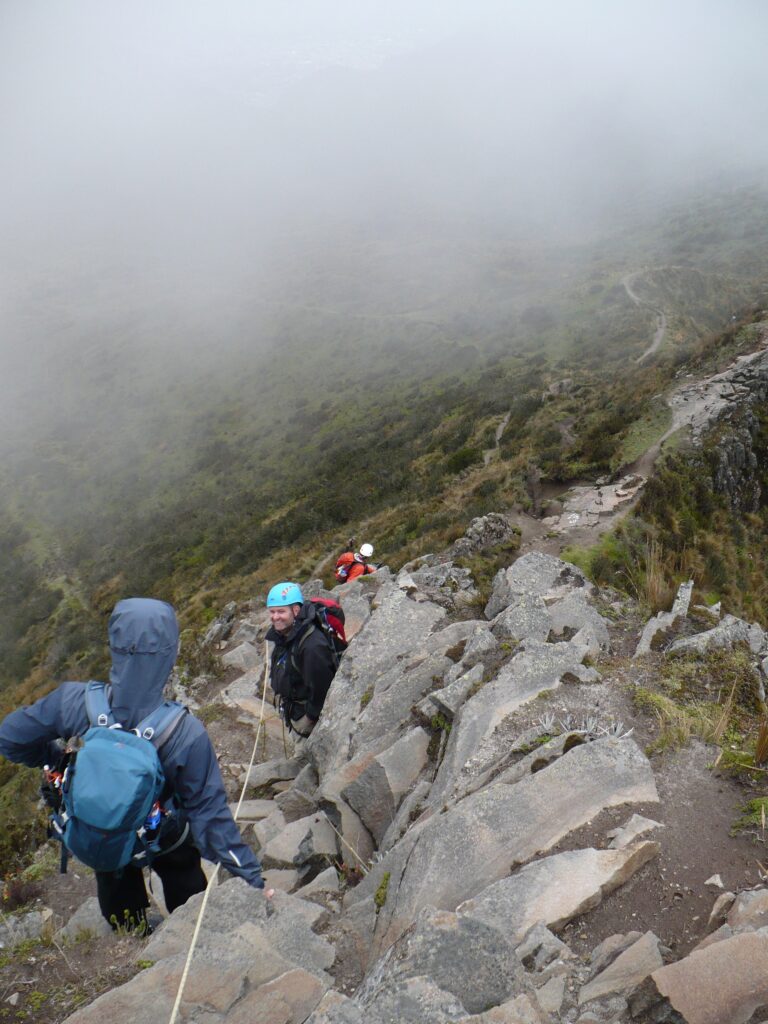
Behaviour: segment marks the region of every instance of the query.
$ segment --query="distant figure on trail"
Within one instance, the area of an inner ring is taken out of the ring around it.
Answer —
[[[260,863],[242,838],[231,813],[213,745],[203,724],[182,706],[163,699],[163,690],[178,654],[179,630],[173,607],[156,599],[132,598],[118,602],[111,615],[108,630],[111,658],[110,685],[66,681],[33,705],[11,712],[0,725],[0,755],[31,767],[49,766],[44,794],[53,807],[52,829],[79,859],[95,868],[99,909],[114,929],[121,927],[147,935],[151,930],[145,914],[149,904],[142,868],[149,863],[161,879],[166,906],[170,912],[207,887],[200,856],[215,861],[256,888],[264,888]],[[133,818],[114,819],[127,805]],[[144,798],[147,776],[153,781]]]
[[[373,555],[374,550],[372,544],[366,543],[360,546],[359,552],[349,551],[344,552],[337,560],[335,568],[335,577],[338,583],[350,582],[358,577],[376,572],[376,566],[370,565],[367,560]]]
[[[280,713],[288,729],[304,739],[310,736],[320,717],[329,687],[338,667],[340,655],[346,647],[341,606],[332,601],[319,599],[305,601],[299,584],[285,581],[270,588],[266,604],[270,614],[271,626],[266,635],[266,640],[274,644],[271,657],[271,686],[279,702]]]

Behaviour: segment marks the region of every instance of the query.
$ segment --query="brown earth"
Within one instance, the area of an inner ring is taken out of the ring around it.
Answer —
[[[49,938],[42,941],[22,943],[12,954],[0,950],[0,1023],[5,1024],[60,1024],[80,1006],[91,1002],[100,994],[124,983],[141,969],[136,960],[144,941],[127,935],[102,938],[85,935],[77,941],[63,945]],[[72,899],[79,905],[94,892],[94,880],[81,878],[67,882],[65,876],[54,876],[48,880],[42,899],[35,903],[61,908],[65,919],[71,915]]]

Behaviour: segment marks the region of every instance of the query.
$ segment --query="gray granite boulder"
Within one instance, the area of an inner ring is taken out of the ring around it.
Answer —
[[[523,593],[514,596],[511,601],[492,621],[491,630],[497,641],[515,643],[528,638],[544,641],[548,638],[552,624],[543,598],[537,594]]]
[[[485,609],[486,618],[493,619],[520,594],[533,594],[544,598],[556,596],[564,596],[568,591],[584,587],[591,592],[593,588],[579,568],[549,555],[534,550],[522,556],[508,568],[500,570],[494,578],[491,597]]]
[[[606,622],[596,609],[588,602],[585,590],[580,589],[549,605],[548,611],[552,626],[552,633],[556,638],[567,634],[572,637],[574,643],[580,643],[586,645],[591,656],[596,656],[602,652],[609,651],[610,641]]]
[[[195,952],[194,968],[187,977],[180,1006],[181,1020],[200,1019],[201,1011],[215,1020],[223,1020],[252,989],[281,976],[293,968],[293,964],[272,946],[260,927],[249,921],[239,923],[230,921],[226,943],[217,932],[201,932]],[[188,954],[185,947],[159,960],[133,977],[128,983],[106,992],[88,1005],[77,1010],[69,1020],[73,1024],[102,1024],[106,1020],[132,1020],[144,1024],[170,1019]],[[152,961],[157,956],[147,952],[151,943],[141,952],[142,960]],[[316,976],[319,989],[328,988],[330,979]]]
[[[657,829],[664,828],[663,824],[634,813],[622,827],[608,831],[607,836],[610,840],[609,847],[616,849],[623,849],[632,843],[640,836]]]
[[[421,976],[404,979],[383,990],[374,1003],[367,1005],[365,1020],[368,1024],[444,1024],[465,1019],[466,1013],[460,1001],[453,995],[442,990],[428,977]]]
[[[233,628],[237,607],[235,601],[228,603],[222,610],[218,617],[211,623],[206,632],[203,641],[204,645],[208,645],[221,642],[229,636]]]
[[[296,759],[278,759],[254,765],[250,770],[247,779],[248,785],[255,787],[263,787],[279,781],[289,781],[295,779],[304,765],[303,761]],[[244,772],[240,778],[241,784],[247,780]]]
[[[672,654],[683,652],[705,653],[710,650],[720,648],[730,648],[740,643],[746,644],[752,653],[757,654],[766,648],[766,635],[759,625],[748,623],[732,615],[726,615],[718,625],[712,629],[692,636],[680,639],[671,644],[667,653]]]
[[[474,634],[479,630],[487,632],[489,628],[488,624],[480,620],[470,619],[464,619],[434,630],[413,652],[414,656],[421,654],[439,654],[447,656],[451,650],[463,643],[465,652]]]
[[[391,735],[394,740],[400,731],[411,724],[411,710],[426,694],[440,686],[444,674],[453,663],[441,653],[432,653],[421,660],[404,658],[378,677],[372,689],[372,695],[362,710],[357,713],[355,730],[350,743],[349,751],[352,758],[364,752],[384,735]]]
[[[393,821],[396,812],[403,798],[411,789],[426,765],[430,737],[421,727],[411,730],[386,750],[374,756],[359,775],[342,790],[341,796],[355,810],[378,844]]]
[[[259,821],[264,819],[274,812],[276,805],[275,801],[267,799],[256,799],[252,800],[244,800],[240,805],[238,811],[238,803],[234,802],[230,803],[229,808],[234,817],[237,813],[237,819],[239,823]]]
[[[578,1000],[580,1005],[615,994],[628,995],[650,975],[664,964],[659,940],[651,931],[646,933],[618,955],[615,959],[580,990]]]
[[[533,925],[539,922],[556,931],[574,918],[597,906],[604,896],[624,883],[658,853],[658,844],[642,841],[623,851],[585,849],[565,852],[541,859],[525,866],[509,877],[499,880],[470,900],[459,905],[456,912],[497,928],[506,928],[513,938],[520,940]]]
[[[292,788],[276,795],[274,803],[279,807],[287,824],[317,812],[318,807],[317,800],[310,796],[294,785]]]
[[[43,932],[47,920],[51,916],[50,912],[46,915],[41,911],[31,911],[16,915],[4,915],[0,923],[0,949],[11,949],[18,944],[29,939],[39,939]]]
[[[475,628],[468,640],[463,654],[459,662],[462,671],[465,672],[476,665],[496,656],[499,651],[499,643],[486,624]]]
[[[263,891],[250,887],[242,879],[232,878],[211,890],[205,913],[205,936],[212,949],[234,944],[233,927],[242,922],[253,928],[247,939],[240,938],[249,967],[255,964],[262,948],[269,948],[290,965],[300,966],[326,981],[330,980],[326,972],[333,962],[335,954],[333,946],[320,936],[313,933],[310,927],[324,915],[322,908],[283,893],[277,893],[268,901]],[[175,911],[153,935],[141,953],[143,959],[158,961],[180,954],[186,956],[205,894],[201,893],[193,897]]]
[[[472,690],[477,689],[482,683],[484,675],[484,669],[482,664],[477,664],[472,668],[459,676],[447,686],[429,693],[418,705],[418,711],[429,721],[437,714],[442,715],[448,722],[452,721]]]
[[[290,1024],[306,1020],[307,1015],[315,1008],[328,988],[328,984],[322,982],[314,975],[300,968],[295,968],[259,986],[249,989],[225,1017],[226,1024],[256,1024],[260,1022],[267,1024]]]
[[[634,1015],[653,1012],[668,1004],[689,1024],[745,1024],[762,1020],[768,1001],[768,934],[750,932],[733,936],[690,954],[681,960],[659,968],[630,995],[629,1005]],[[650,1020],[668,1020],[657,1012]],[[753,1016],[758,1009],[763,1009],[760,1017]]]
[[[492,512],[483,516],[475,518],[471,521],[465,532],[464,536],[455,541],[451,549],[451,558],[465,558],[478,552],[508,544],[517,543],[519,532],[509,517],[501,513]]]
[[[634,802],[659,801],[648,759],[631,740],[607,738],[576,747],[551,765],[511,786],[496,782],[464,799],[450,810],[416,824],[347,897],[353,903],[376,892],[386,872],[390,875],[386,901],[380,912],[376,931],[379,948],[385,948],[409,927],[419,910],[426,905],[452,910],[539,853],[545,852],[565,835],[595,817],[604,808]]]
[[[107,936],[112,934],[112,928],[102,915],[97,897],[93,896],[86,900],[70,918],[64,927],[58,930],[56,937],[58,941],[66,940],[73,941],[84,934],[99,936]]]
[[[398,659],[414,649],[429,636],[435,626],[445,615],[444,609],[429,602],[417,603],[410,601],[404,592],[392,584],[385,584],[378,592],[378,606],[345,654],[329,692],[322,716],[307,744],[306,750],[310,760],[322,778],[347,760],[352,737],[355,733],[364,695],[375,686],[378,677],[387,672]]]
[[[379,844],[379,852],[384,853],[390,849],[402,838],[409,826],[420,814],[424,810],[431,787],[431,782],[425,778],[418,782],[411,792],[403,800],[392,822],[386,831]]]
[[[439,988],[456,996],[468,1012],[475,1013],[502,1002],[525,987],[525,973],[508,939],[506,929],[494,927],[469,918],[461,918],[454,913],[426,908],[419,916],[413,927],[402,936],[372,968],[356,999],[365,1006],[375,1006],[382,993],[407,978],[428,976]]]
[[[330,989],[324,996],[306,1020],[306,1024],[370,1024],[370,1016],[354,1001],[340,992]]]
[[[762,887],[761,889],[746,891],[738,894],[732,904],[727,914],[727,923],[735,933],[747,930],[757,930],[768,926],[768,889]]]
[[[371,615],[371,602],[370,595],[354,591],[346,585],[338,588],[337,592],[333,595],[335,600],[339,601],[345,613],[345,633],[348,641],[352,639],[358,634],[368,621]]]
[[[416,596],[421,596],[452,610],[470,606],[478,596],[470,570],[456,566],[450,560],[409,571],[410,582],[420,593]]]
[[[575,956],[567,945],[559,939],[541,922],[537,922],[525,935],[523,939],[516,947],[515,954],[529,974],[540,974],[544,972],[554,963],[572,960]]]
[[[430,796],[430,803],[434,807],[457,798],[472,787],[472,779],[484,773],[506,756],[510,747],[510,737],[502,728],[505,720],[525,704],[533,700],[543,691],[558,689],[565,674],[578,674],[582,669],[582,660],[586,654],[586,648],[569,643],[548,644],[530,640],[501,670],[497,678],[484,686],[462,706],[453,726],[447,748]]]
[[[246,641],[221,656],[221,660],[224,665],[245,671],[252,669],[259,665],[263,660],[263,653],[252,643]]]
[[[663,633],[674,628],[680,620],[687,616],[691,598],[694,582],[690,580],[680,585],[672,609],[667,612],[661,612],[649,619],[644,627],[635,652],[635,657],[641,656],[651,652],[653,642],[658,633]]]
[[[275,868],[297,868],[300,872],[304,868],[326,866],[330,860],[338,855],[338,843],[336,833],[323,812],[293,821],[261,849],[259,855],[264,869]]]

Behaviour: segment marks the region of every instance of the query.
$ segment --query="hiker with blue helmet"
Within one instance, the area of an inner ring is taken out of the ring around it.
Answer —
[[[338,666],[338,656],[317,622],[317,608],[311,601],[305,601],[299,584],[285,581],[270,588],[266,603],[270,614],[271,626],[265,638],[273,644],[271,660],[271,686],[278,700],[282,716],[289,730],[304,738],[311,734],[321,714],[327,693]]]
[[[264,887],[259,860],[244,842],[231,813],[213,746],[203,724],[185,709],[163,700],[163,690],[175,663],[179,641],[178,621],[170,605],[153,599],[133,598],[118,602],[110,617],[108,631],[112,664],[108,688],[93,683],[65,682],[34,704],[11,713],[0,725],[0,754],[14,762],[37,768],[52,763],[61,751],[61,741],[76,737],[87,738],[74,757],[73,778],[84,775],[81,760],[93,721],[90,705],[94,691],[105,701],[105,713],[96,724],[123,728],[118,737],[142,724],[142,735],[152,737],[143,725],[161,708],[175,720],[156,738],[162,794],[156,810],[159,814],[157,851],[150,864],[161,879],[166,906],[170,912],[207,887],[200,856],[216,862],[258,889]],[[138,852],[119,870],[95,870],[100,911],[113,928],[125,926],[147,932],[146,910],[149,903]],[[108,730],[91,729],[103,735]]]

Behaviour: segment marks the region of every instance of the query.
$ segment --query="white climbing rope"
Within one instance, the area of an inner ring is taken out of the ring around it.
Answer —
[[[328,812],[323,812],[328,823],[341,842],[353,855],[359,863],[361,869],[364,874],[368,874],[370,869],[363,858],[359,854],[344,838],[343,836],[334,825],[327,813]]]
[[[220,865],[217,864],[207,883],[202,903],[198,915],[184,969],[181,976],[175,1001],[168,1024],[175,1024],[179,1011],[184,990],[199,936],[204,915],[211,890],[215,887]],[[262,697],[255,741],[242,790],[234,815],[235,822],[237,821],[247,787],[251,769],[255,761],[260,736],[264,720],[264,712],[269,671],[269,664],[268,645],[265,640],[265,672],[263,682]]]

